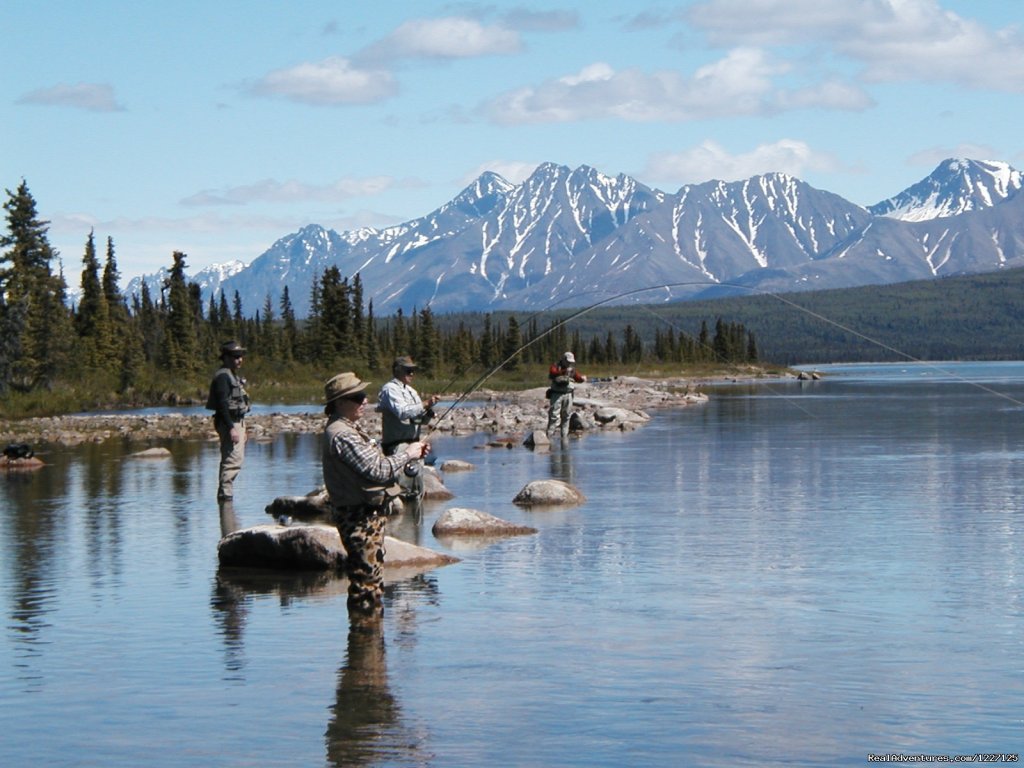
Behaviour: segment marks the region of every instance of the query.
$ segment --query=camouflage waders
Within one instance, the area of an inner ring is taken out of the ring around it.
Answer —
[[[384,544],[384,532],[387,518],[375,508],[367,506],[334,508],[334,521],[346,552],[345,571],[349,580],[348,595],[348,608],[350,613],[365,614],[382,611]]]

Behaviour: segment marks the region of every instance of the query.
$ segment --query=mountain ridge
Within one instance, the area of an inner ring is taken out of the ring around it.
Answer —
[[[286,284],[297,316],[306,316],[312,281],[331,265],[348,277],[360,273],[365,296],[378,316],[430,306],[435,312],[537,309],[552,305],[577,306],[656,286],[658,302],[765,291],[797,291],[889,283],[954,274],[968,274],[1024,265],[1024,199],[1021,173],[1002,161],[949,160],[941,162],[926,179],[867,209],[784,173],[769,173],[734,182],[712,180],[667,193],[622,174],[610,177],[591,167],[543,163],[524,181],[515,185],[493,172],[485,172],[449,201],[425,216],[383,229],[366,228],[340,234],[314,224],[281,238],[244,268],[226,274],[222,266],[201,271],[189,279],[199,283],[205,300],[216,291],[237,292],[248,315],[270,298],[275,309]],[[130,296],[148,276],[131,281],[126,291]]]

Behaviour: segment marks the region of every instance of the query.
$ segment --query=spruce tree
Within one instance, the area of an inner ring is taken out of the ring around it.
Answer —
[[[280,308],[282,323],[282,330],[280,342],[280,348],[281,356],[284,361],[291,361],[295,356],[297,344],[298,330],[294,310],[290,298],[288,285],[283,287],[280,302]]]
[[[178,250],[172,254],[173,262],[166,284],[168,309],[166,333],[164,347],[164,360],[169,371],[175,374],[188,374],[198,369],[195,311],[191,294],[185,275],[186,263],[186,255]]]
[[[38,386],[52,387],[59,372],[69,363],[71,327],[71,316],[65,304],[66,286],[60,273],[53,275],[49,264],[57,255],[48,242],[48,222],[39,220],[34,199],[24,179],[16,191],[6,190],[9,199],[4,203],[8,232],[0,240],[0,296],[4,317],[0,319],[0,330],[5,334],[18,334],[4,345],[8,358],[3,364],[7,370],[7,381],[13,386],[26,391]]]
[[[510,316],[507,330],[504,335],[502,350],[501,355],[503,360],[509,361],[504,365],[505,370],[514,371],[519,369],[519,361],[517,354],[522,342],[520,328],[515,316]]]
[[[114,341],[107,298],[100,276],[100,267],[95,248],[94,231],[89,231],[83,256],[83,270],[81,274],[81,294],[75,318],[76,331],[81,342],[86,365],[104,370],[114,367],[118,357]]]

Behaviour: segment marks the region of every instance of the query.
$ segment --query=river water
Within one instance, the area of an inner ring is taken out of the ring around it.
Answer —
[[[250,445],[231,519],[222,520],[214,501],[217,448],[209,442],[169,442],[171,459],[132,459],[139,445],[38,446],[49,464],[38,472],[0,476],[4,629],[0,653],[0,766],[802,766],[865,765],[870,754],[1018,753],[1024,739],[1024,455],[1024,363],[950,364],[823,366],[824,380],[715,388],[707,405],[654,413],[652,422],[634,433],[590,434],[546,454],[484,447],[486,435],[438,439],[439,457],[470,460],[477,468],[445,478],[456,500],[427,504],[421,520],[397,519],[394,535],[460,557],[462,561],[389,585],[380,631],[349,632],[342,584],[334,578],[224,572],[215,552],[223,528],[268,522],[263,506],[278,495],[306,493],[319,483],[318,441],[314,435],[289,435]],[[470,507],[537,528],[538,534],[475,544],[434,539],[431,524],[449,506]],[[551,476],[574,483],[589,499],[575,508],[521,510],[510,501],[527,482]]]

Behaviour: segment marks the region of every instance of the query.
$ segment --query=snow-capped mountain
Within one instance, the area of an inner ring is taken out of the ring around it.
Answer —
[[[943,162],[926,178],[897,195],[870,207],[868,211],[877,216],[887,216],[908,221],[921,221],[952,216],[969,211],[990,208],[1016,193],[1022,187],[1022,174],[1005,163],[997,161],[981,161],[962,159],[951,159]]]
[[[923,181],[868,210],[785,174],[771,173],[736,182],[711,181],[687,186],[672,194],[650,188],[625,175],[609,177],[586,165],[575,169],[546,162],[519,185],[487,172],[449,202],[426,216],[386,229],[363,229],[340,234],[314,225],[282,238],[245,268],[235,268],[230,275],[211,268],[194,277],[208,299],[211,291],[239,292],[247,316],[262,308],[269,295],[276,309],[285,285],[297,316],[307,315],[312,282],[332,265],[346,277],[360,275],[365,299],[379,316],[431,306],[434,311],[563,308],[613,300],[650,302],[752,292],[809,290],[895,282],[1024,266],[1024,198],[1020,173],[1004,163],[948,159]],[[151,292],[162,276],[149,277]]]
[[[201,288],[203,297],[208,301],[211,296],[217,296],[226,280],[244,271],[247,265],[240,261],[231,261],[202,269],[188,278],[190,282],[198,284]],[[124,292],[126,296],[141,296],[143,282],[145,282],[151,299],[155,302],[159,301],[163,289],[169,276],[170,272],[167,268],[162,268],[155,273],[133,278],[128,282]]]

